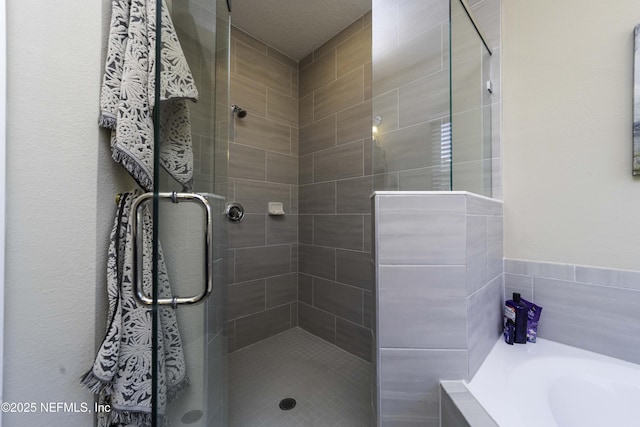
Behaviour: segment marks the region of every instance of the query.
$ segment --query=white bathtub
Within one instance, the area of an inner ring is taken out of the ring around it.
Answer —
[[[502,340],[498,341],[473,379],[466,386],[500,427],[575,427],[640,426],[640,365],[538,338],[538,343],[522,345],[507,345]]]

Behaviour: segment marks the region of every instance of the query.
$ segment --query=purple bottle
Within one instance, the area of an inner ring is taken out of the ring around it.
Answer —
[[[505,321],[505,325],[513,324],[513,342],[521,344],[525,344],[527,341],[527,330],[528,306],[522,302],[520,293],[514,292],[511,300],[506,301],[504,311]]]

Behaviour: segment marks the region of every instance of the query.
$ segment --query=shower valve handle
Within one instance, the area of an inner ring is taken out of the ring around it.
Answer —
[[[244,207],[240,203],[236,202],[229,202],[225,208],[225,215],[229,221],[236,222],[241,222],[244,218]]]

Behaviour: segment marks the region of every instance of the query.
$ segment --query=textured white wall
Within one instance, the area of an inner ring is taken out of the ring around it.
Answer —
[[[99,130],[97,124],[99,90],[104,52],[104,33],[109,17],[108,0],[79,2],[75,0],[44,2],[37,0],[7,0],[8,86],[7,99],[7,184],[5,315],[4,401],[13,402],[93,402],[93,396],[80,388],[78,377],[91,366],[97,340],[104,334],[104,274],[108,233],[112,222],[116,189],[131,183],[121,179],[122,173],[109,159],[107,134]],[[93,415],[72,412],[48,414],[39,411],[34,414],[3,414],[4,425],[14,426],[91,426]]]
[[[631,177],[633,29],[640,21],[640,2],[633,0],[606,2],[595,0],[546,0],[526,1],[503,1],[503,128],[505,227],[505,258],[548,261],[640,270],[640,180]]]
[[[5,218],[6,166],[6,0],[0,0],[0,338],[0,361],[3,361],[4,347],[4,289],[5,267]],[[3,378],[3,369],[0,365],[0,401],[3,401],[3,390],[2,386]],[[0,416],[0,427],[2,426],[2,420]]]

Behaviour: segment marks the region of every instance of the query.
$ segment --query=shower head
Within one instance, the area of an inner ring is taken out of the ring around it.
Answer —
[[[238,106],[234,104],[231,107],[234,114],[236,114],[238,118],[242,119],[243,118],[247,116],[247,111]]]

